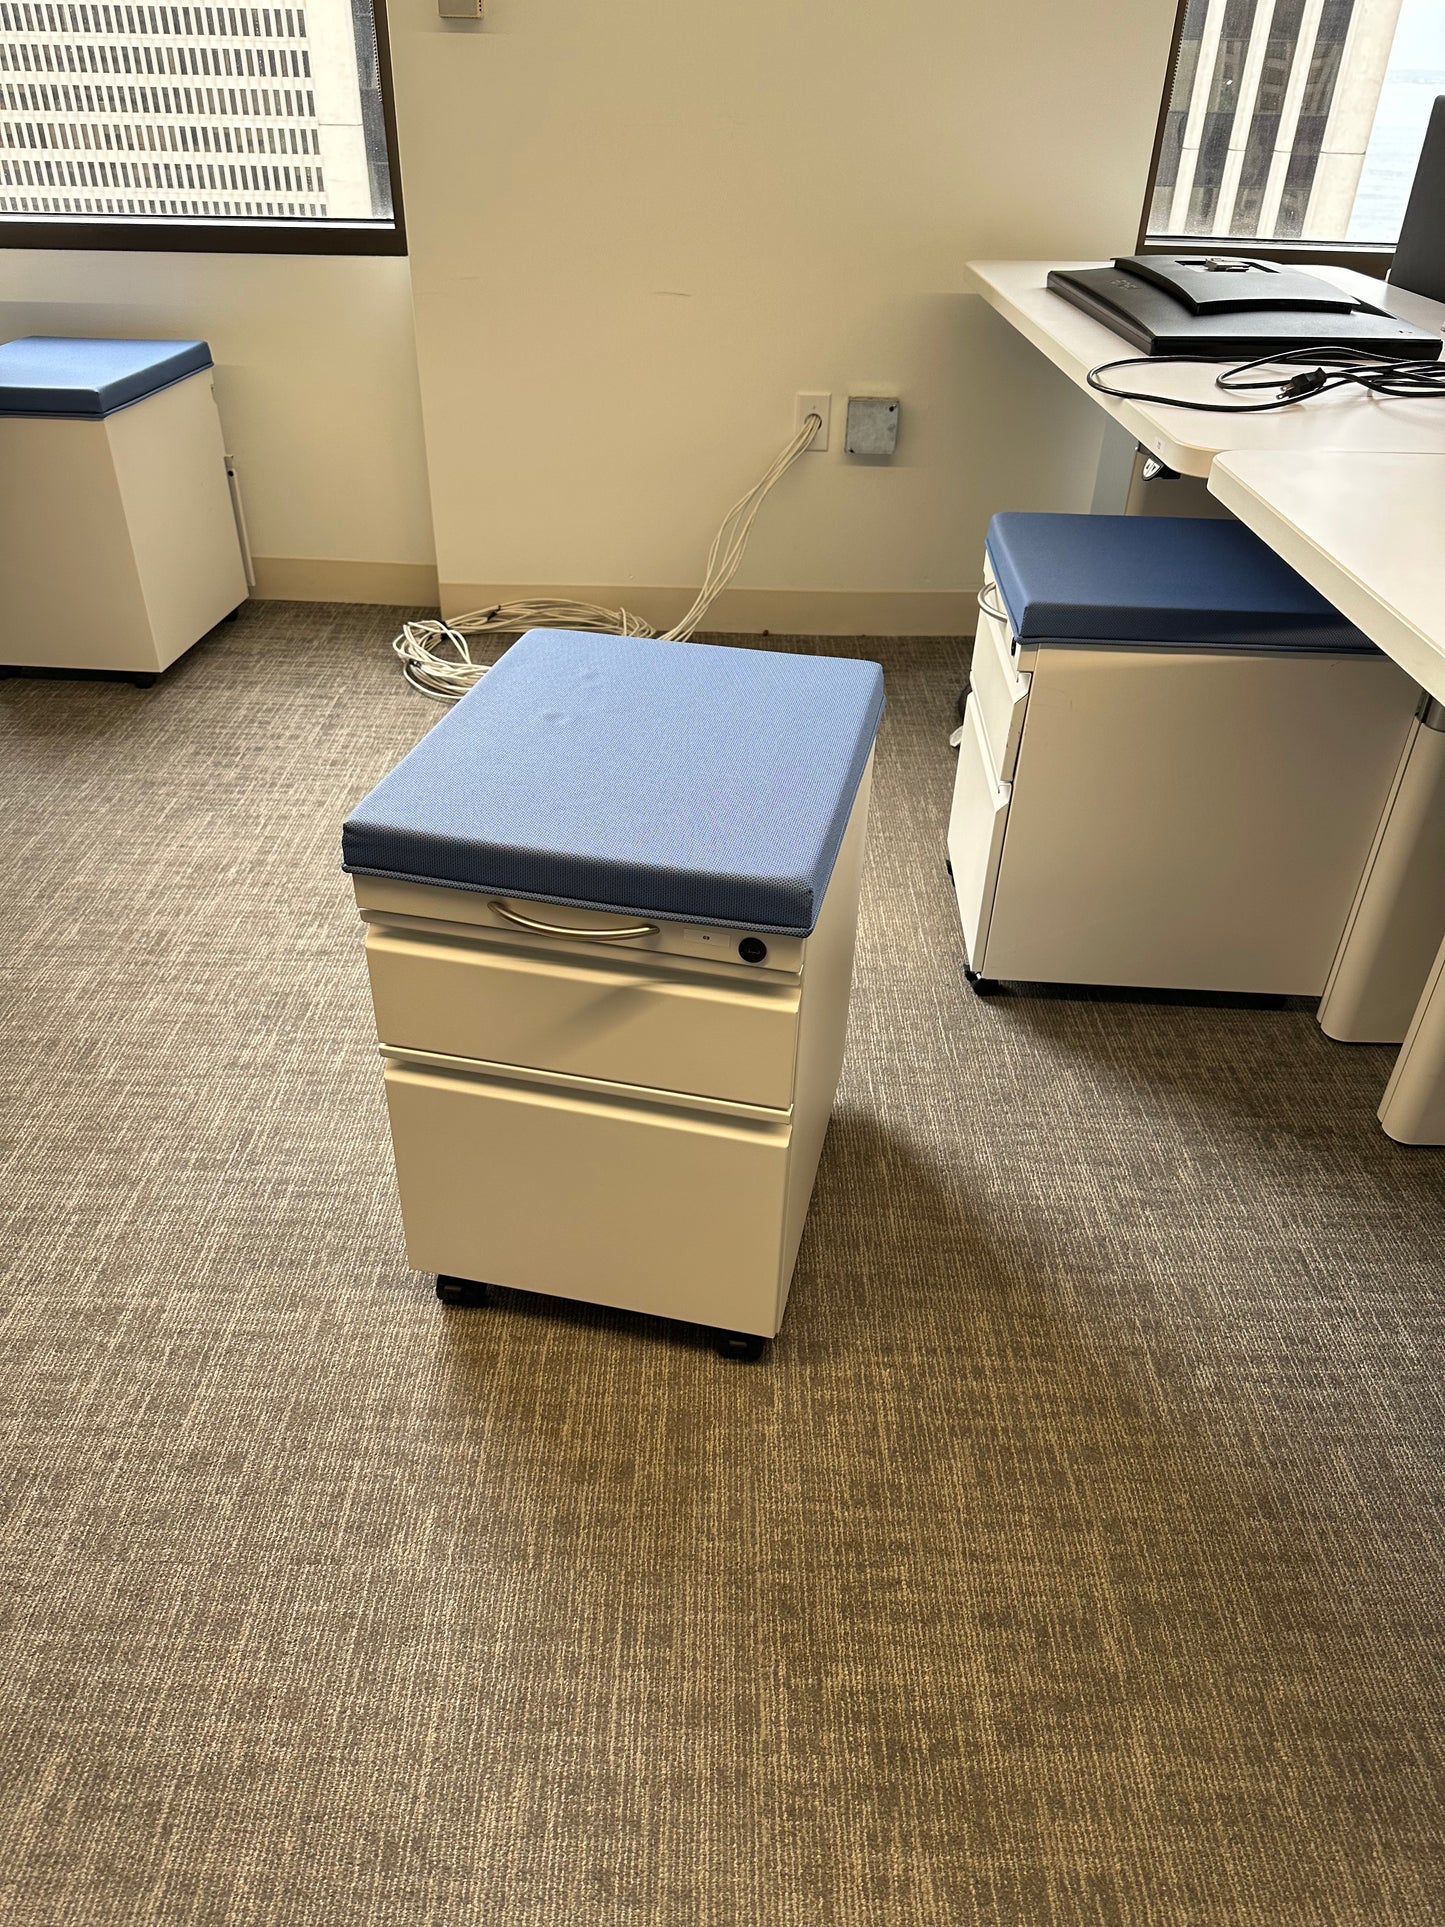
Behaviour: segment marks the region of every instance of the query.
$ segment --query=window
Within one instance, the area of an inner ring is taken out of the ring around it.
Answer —
[[[1353,249],[1388,253],[1396,242],[1433,101],[1445,91],[1445,7],[1440,0],[1184,0],[1146,213],[1144,243],[1199,236],[1269,252]]]
[[[389,252],[401,247],[385,67],[370,0],[309,0],[293,5],[135,4],[118,0],[0,0],[0,244],[296,248]]]

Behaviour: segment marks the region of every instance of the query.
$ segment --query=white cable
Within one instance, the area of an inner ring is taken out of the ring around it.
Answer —
[[[472,659],[468,638],[473,635],[519,634],[534,628],[564,628],[620,635],[655,637],[658,632],[625,609],[611,610],[593,604],[543,598],[498,604],[451,619],[427,619],[407,622],[392,644],[408,682],[421,693],[446,704],[455,702],[480,680],[489,665]],[[680,621],[659,639],[685,642],[695,633],[708,609],[736,574],[762,501],[822,429],[821,416],[812,414],[755,485],[728,511],[711,545],[699,594]]]
[[[488,664],[472,660],[468,641],[469,635],[519,634],[536,627],[558,627],[627,635],[653,635],[652,629],[625,610],[611,611],[591,604],[539,599],[499,604],[451,620],[425,619],[406,623],[392,644],[408,682],[422,693],[447,704],[457,701],[485,674]]]

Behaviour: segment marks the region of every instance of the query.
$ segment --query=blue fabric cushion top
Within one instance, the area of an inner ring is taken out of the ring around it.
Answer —
[[[1015,635],[1023,640],[1084,644],[1125,643],[1184,648],[1375,652],[1373,644],[1244,525],[1227,520],[1000,512],[989,524],[986,548]]]
[[[0,414],[100,419],[213,364],[207,342],[38,337],[15,339],[0,346]]]
[[[519,638],[482,680],[358,806],[343,827],[343,860],[350,871],[669,920],[806,935],[816,919],[883,709],[882,671],[871,662],[556,630],[538,630]]]

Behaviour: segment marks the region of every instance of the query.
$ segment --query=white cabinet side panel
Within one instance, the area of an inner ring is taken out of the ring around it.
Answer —
[[[204,371],[107,418],[117,475],[126,509],[136,561],[161,665],[169,664],[246,599],[248,590],[225,462],[225,450],[209,372]]]
[[[16,416],[0,418],[0,664],[152,672],[161,667],[153,643],[105,422]]]
[[[863,864],[874,762],[870,754],[815,930],[807,940],[798,1035],[793,1139],[790,1155],[782,1266],[775,1322],[781,1323],[844,1058]]]
[[[1323,989],[1413,715],[1415,690],[1396,666],[1381,656],[1242,655],[1041,647],[1036,660],[988,940],[990,977],[1318,996]]]

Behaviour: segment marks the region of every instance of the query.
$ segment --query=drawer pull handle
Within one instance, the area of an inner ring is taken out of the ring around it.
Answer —
[[[622,942],[658,933],[658,925],[643,923],[613,930],[595,930],[530,918],[514,911],[499,899],[488,899],[488,908],[506,920],[518,926],[532,931],[604,943]]]
[[[977,594],[977,605],[981,611],[993,619],[1003,623],[1007,630],[1010,626],[1010,620],[1006,609],[994,606],[988,599],[989,585],[985,585]]]

